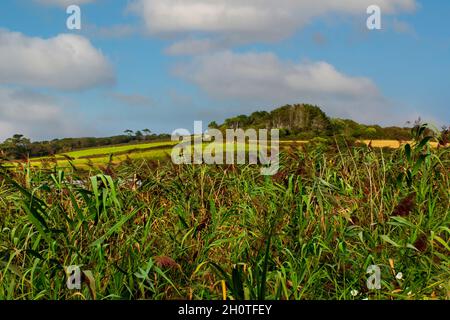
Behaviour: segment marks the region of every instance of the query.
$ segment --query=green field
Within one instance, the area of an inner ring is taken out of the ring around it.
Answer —
[[[107,164],[111,159],[113,163],[120,163],[128,158],[133,159],[146,158],[155,159],[163,159],[168,153],[170,156],[170,151],[177,142],[167,141],[160,141],[158,142],[126,145],[102,147],[73,151],[56,155],[53,157],[44,157],[32,158],[31,161],[32,165],[39,167],[45,162],[52,161],[57,161],[59,167],[70,167],[69,160],[75,165],[85,167],[91,164]]]
[[[105,165],[111,161],[114,164],[118,164],[128,159],[146,159],[161,160],[170,157],[171,148],[179,142],[167,141],[158,141],[158,142],[135,144],[114,146],[100,147],[74,151],[58,154],[53,157],[39,157],[30,159],[32,166],[36,167],[40,167],[45,163],[56,161],[59,167],[70,167],[69,159],[72,164],[78,166],[85,168],[94,165]],[[374,141],[375,147],[399,148],[399,141],[386,140]],[[293,146],[298,147],[307,143],[307,141],[284,140],[279,143],[282,148]],[[371,141],[362,141],[362,143],[369,144]]]
[[[138,152],[144,149],[148,149],[163,146],[170,146],[176,143],[169,141],[162,141],[160,142],[146,143],[129,145],[115,146],[99,148],[88,149],[76,151],[66,153],[64,154],[70,157],[77,158],[89,156],[95,156],[102,155],[117,154],[127,152]]]
[[[41,167],[46,163],[56,162],[59,167],[70,167],[69,161],[74,165],[82,167],[87,167],[93,165],[104,165],[110,162],[113,164],[118,164],[128,159],[142,159],[161,160],[170,157],[172,149],[179,142],[165,141],[151,143],[126,145],[106,147],[94,148],[81,150],[58,154],[53,157],[40,157],[30,159],[31,165],[35,167]],[[298,145],[305,142],[288,141],[280,143],[282,145]],[[239,145],[238,143],[237,149],[246,148],[248,151],[249,146]],[[223,149],[225,150],[227,144],[223,144]],[[209,143],[204,143],[205,148]]]

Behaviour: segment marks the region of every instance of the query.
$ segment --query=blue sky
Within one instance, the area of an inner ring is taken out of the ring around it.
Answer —
[[[437,0],[359,0],[337,1],[325,0],[246,0],[183,0],[3,0],[0,5],[0,140],[19,132],[35,139],[47,139],[71,136],[104,136],[118,134],[127,129],[135,130],[148,128],[155,132],[171,132],[177,128],[192,128],[193,120],[220,121],[227,117],[263,109],[268,110],[289,103],[310,103],[320,105],[329,115],[349,118],[369,124],[374,123],[403,125],[420,117],[438,126],[450,123],[450,2]],[[82,30],[67,30],[66,25],[66,8],[71,2],[81,7]],[[382,10],[382,30],[369,31],[366,26],[368,4],[378,4]]]

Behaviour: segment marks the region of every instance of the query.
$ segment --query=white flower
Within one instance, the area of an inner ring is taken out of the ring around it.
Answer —
[[[357,290],[353,290],[352,289],[351,294],[353,297],[357,296],[359,292]]]
[[[403,275],[402,272],[400,272],[396,275],[396,279],[400,280],[403,279]]]

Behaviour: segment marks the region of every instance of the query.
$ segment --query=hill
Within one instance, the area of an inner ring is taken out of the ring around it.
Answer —
[[[300,139],[309,139],[320,136],[323,137],[335,135],[343,135],[350,138],[363,139],[381,139],[406,140],[410,138],[410,134],[411,128],[389,127],[384,128],[378,125],[374,125],[370,126],[361,124],[349,119],[330,118],[317,106],[306,104],[295,104],[282,106],[270,112],[264,111],[253,112],[250,116],[242,115],[226,119],[223,124],[219,125],[215,122],[210,123],[209,127],[224,130],[230,128],[234,129],[239,128],[246,129],[250,128],[259,129],[280,129],[280,137]]]

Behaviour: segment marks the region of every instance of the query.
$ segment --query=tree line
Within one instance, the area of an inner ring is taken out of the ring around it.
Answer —
[[[42,141],[32,142],[27,138],[20,134],[16,134],[9,138],[0,144],[0,158],[7,160],[22,159],[30,157],[41,157],[54,155],[82,149],[107,146],[145,142],[160,140],[169,140],[171,135],[165,134],[154,134],[148,129],[135,131],[125,129],[124,134],[115,136],[98,138],[92,137],[55,139],[50,141]]]

